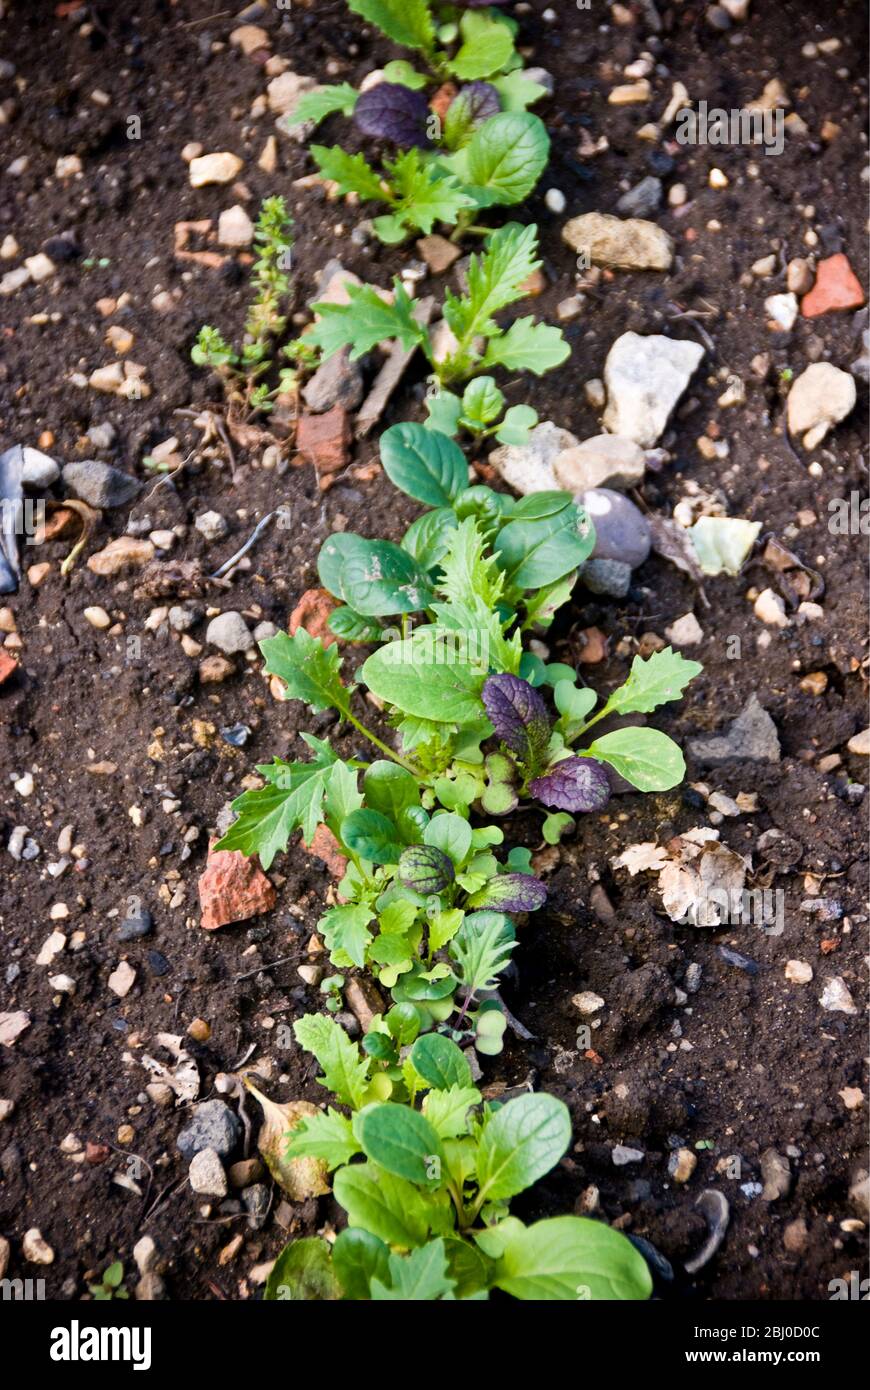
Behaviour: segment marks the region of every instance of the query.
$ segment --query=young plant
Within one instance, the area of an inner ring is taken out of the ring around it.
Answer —
[[[238,350],[234,349],[216,328],[205,324],[200,330],[190,354],[195,365],[211,367],[224,381],[231,409],[239,413],[243,419],[272,411],[275,396],[295,390],[297,372],[288,366],[279,370],[277,386],[271,389],[263,379],[272,372],[275,345],[286,329],[287,319],[284,310],[290,292],[291,234],[292,221],[282,197],[264,199],[255,228],[254,241],[259,253],[251,272],[252,298],[246,318],[243,342]],[[301,365],[310,365],[315,360],[311,348],[299,341],[283,346],[282,354]]]
[[[266,1285],[266,1299],[382,1301],[486,1300],[493,1288],[521,1300],[563,1301],[649,1298],[652,1281],[644,1259],[624,1235],[597,1221],[568,1215],[527,1224],[510,1214],[510,1201],[557,1165],[571,1142],[570,1114],[563,1102],[547,1094],[525,1094],[504,1104],[483,1102],[463,1052],[443,1035],[409,1036],[383,1020],[365,1042],[382,1039],[388,1054],[383,1060],[372,1046],[366,1056],[333,1019],[309,1015],[293,1025],[299,1043],[318,1060],[323,1073],[319,1079],[349,1115],[333,1106],[303,1121],[290,1137],[287,1158],[314,1158],[335,1172],[332,1189],[349,1222],[331,1246],[319,1236],[292,1242],[281,1253]]]
[[[530,432],[538,422],[538,414],[532,407],[522,404],[505,408],[505,397],[491,376],[480,376],[474,378],[465,388],[461,396],[440,387],[436,381],[434,389],[427,392],[425,402],[428,415],[426,426],[453,439],[462,432],[470,434],[477,442],[493,437],[501,444],[520,446],[527,443]]]
[[[386,204],[389,212],[373,221],[375,232],[385,243],[401,242],[414,232],[429,233],[437,221],[455,227],[454,240],[468,231],[485,231],[474,225],[478,213],[491,206],[519,204],[531,193],[548,161],[549,138],[541,121],[525,109],[546,90],[521,74],[522,61],[514,46],[516,23],[505,15],[470,4],[458,18],[456,6],[438,7],[448,22],[442,24],[424,0],[349,0],[350,8],[378,26],[391,39],[417,52],[428,71],[422,73],[405,60],[387,63],[383,80],[360,94],[346,82],[305,94],[289,119],[292,125],[315,125],[334,111],[352,116],[360,133],[404,151],[375,169],[362,154],[347,155],[341,147],[311,146],[311,151],[324,177],[337,184],[339,192]],[[431,107],[427,88],[437,81],[462,82],[441,119]]]
[[[506,331],[498,326],[493,315],[524,297],[524,284],[541,263],[537,256],[537,228],[509,224],[491,233],[483,254],[470,256],[467,291],[458,296],[448,290],[442,315],[452,337],[445,353],[436,352],[437,343],[430,329],[413,316],[414,305],[398,278],[393,283],[393,303],[387,303],[372,286],[348,286],[347,304],[316,303],[313,307],[320,317],[306,338],[328,358],[346,346],[351,348],[351,359],[357,358],[385,339],[398,339],[407,349],[418,345],[429,362],[438,388],[484,374],[498,365],[512,372],[525,370],[539,376],[564,362],[571,352],[559,328],[534,321],[531,315],[515,320]],[[491,395],[488,405],[480,395],[469,407],[488,414],[496,399]]]
[[[89,1291],[95,1301],[110,1301],[114,1299],[129,1300],[129,1294],[123,1284],[124,1270],[122,1261],[116,1261],[106,1268],[99,1283],[88,1285]]]

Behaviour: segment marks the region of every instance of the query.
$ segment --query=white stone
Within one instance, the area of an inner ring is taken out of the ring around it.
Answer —
[[[227,1195],[227,1178],[220,1158],[215,1149],[205,1148],[196,1154],[191,1161],[189,1169],[189,1181],[194,1192],[202,1195],[222,1198]]]
[[[673,241],[666,231],[653,222],[638,218],[623,219],[610,214],[592,212],[573,218],[563,227],[562,237],[576,253],[586,253],[592,265],[615,269],[636,270],[649,269],[663,271],[669,270],[673,260]]]
[[[122,960],[108,978],[108,985],[111,991],[119,998],[124,998],[129,992],[135,982],[136,972],[127,960]]]
[[[792,383],[787,402],[788,429],[791,433],[803,435],[804,448],[812,449],[824,438],[830,428],[846,417],[856,403],[856,386],[853,376],[825,361],[809,365]]]
[[[672,410],[681,397],[704,354],[703,346],[692,341],[671,339],[660,335],[642,335],[628,331],[617,339],[608,353],[604,371],[608,400],[602,423],[609,432],[627,437],[646,449],[654,447],[663,433]]]
[[[241,614],[235,611],[230,611],[221,614],[212,619],[206,631],[206,641],[229,656],[246,651],[253,646],[253,636]]]
[[[795,294],[790,292],[772,295],[765,299],[764,304],[765,311],[778,328],[787,331],[791,330],[795,322],[798,312],[798,302]]]
[[[22,1254],[28,1262],[40,1265],[50,1265],[55,1260],[55,1253],[45,1240],[38,1228],[31,1228],[25,1234],[22,1241]]]
[[[243,207],[238,204],[221,212],[218,222],[218,240],[221,245],[232,248],[243,248],[249,246],[253,240],[254,228],[252,221]]]
[[[793,959],[787,962],[785,968],[785,979],[791,983],[806,984],[812,981],[814,972],[810,964],[801,960]]]
[[[784,600],[769,587],[760,593],[754,603],[754,614],[763,622],[769,625],[784,628],[790,626],[790,620],[786,614]]]
[[[851,994],[843,979],[835,976],[830,978],[825,985],[824,989],[819,1001],[825,1010],[843,1012],[850,1015],[856,1015],[858,1011],[855,1005]]]
[[[191,160],[189,167],[190,185],[195,188],[211,184],[226,184],[235,179],[243,166],[243,161],[232,152],[222,151],[200,156]]]
[[[53,261],[45,254],[40,252],[33,256],[26,258],[24,263],[28,270],[33,281],[39,283],[51,277],[55,272],[56,268]]]
[[[559,486],[554,473],[555,458],[561,453],[576,446],[579,442],[573,434],[549,421],[544,421],[533,427],[525,445],[502,445],[489,455],[488,462],[494,466],[505,483],[523,495],[541,491],[558,490]]]
[[[673,645],[678,647],[694,645],[703,639],[703,631],[694,613],[688,612],[677,619],[673,624],[665,628],[665,635]]]
[[[642,481],[645,471],[645,456],[643,450],[633,440],[612,434],[603,434],[588,439],[573,447],[558,454],[553,465],[558,486],[574,493],[602,487],[626,490]]]
[[[591,1016],[605,1006],[605,999],[591,991],[583,991],[572,997],[572,1003],[583,1016]]]

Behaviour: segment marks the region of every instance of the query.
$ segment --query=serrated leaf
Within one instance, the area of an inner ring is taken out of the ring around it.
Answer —
[[[429,234],[437,220],[454,226],[460,212],[474,205],[474,201],[462,188],[454,175],[446,173],[433,163],[424,161],[418,149],[411,149],[393,161],[387,161],[386,166],[393,180],[395,198],[394,211],[401,222]]]
[[[394,485],[409,496],[429,507],[448,507],[468,483],[468,464],[460,447],[445,435],[416,423],[403,423],[391,427],[381,437],[379,448],[384,471]]]
[[[547,93],[547,88],[529,78],[520,70],[515,70],[509,73],[492,78],[492,83],[499,95],[504,112],[523,112]]]
[[[310,841],[325,815],[324,800],[334,761],[332,755],[327,762],[317,758],[308,763],[286,763],[279,760],[258,769],[268,780],[267,786],[245,792],[231,804],[237,818],[215,846],[215,850],[237,850],[249,856],[257,854],[264,869],[268,870],[277,855],[285,850],[290,837],[297,829],[301,829],[305,840]]]
[[[436,914],[429,920],[428,937],[430,952],[435,953],[450,941],[456,934],[462,923],[464,914],[461,909],[453,908]]]
[[[536,322],[530,315],[515,321],[506,332],[489,340],[481,365],[485,368],[500,365],[511,371],[530,371],[535,375],[540,376],[566,360],[570,355],[571,350],[560,329],[552,325]]]
[[[349,1119],[334,1109],[329,1108],[305,1119],[302,1125],[293,1133],[287,1148],[287,1157],[313,1157],[325,1161],[328,1169],[332,1170],[348,1162],[361,1150]]]
[[[669,647],[652,654],[646,661],[639,656],[635,656],[627,682],[611,695],[607,702],[607,709],[612,712],[627,713],[638,712],[649,713],[662,704],[680,698],[687,683],[704,669],[699,662],[688,660]]]
[[[336,1021],[324,1015],[307,1015],[293,1023],[294,1033],[300,1045],[314,1056],[324,1073],[317,1078],[319,1083],[331,1091],[339,1101],[355,1109],[362,1105],[368,1084],[369,1062],[362,1058],[358,1047]]]
[[[530,1094],[513,1099],[488,1117],[479,1138],[477,1161],[477,1176],[481,1195],[489,1202],[509,1199],[532,1185],[558,1162],[568,1148],[571,1138],[571,1123],[567,1106],[555,1097],[544,1094]]]
[[[366,949],[373,939],[372,934],[368,929],[368,924],[376,916],[370,908],[359,904],[341,904],[327,910],[320,919],[319,925],[334,964],[352,964],[361,969],[365,964]],[[347,841],[349,848],[354,848]]]
[[[335,183],[340,194],[354,193],[366,201],[385,201],[387,196],[382,176],[368,164],[363,153],[349,154],[339,147],[326,147],[315,144],[310,146],[310,151],[318,166],[323,177]]]
[[[328,86],[303,94],[293,111],[287,118],[287,124],[292,127],[310,122],[318,125],[330,114],[338,112],[348,116],[353,113],[359,94],[348,82]]]
[[[403,1256],[393,1254],[389,1256],[389,1284],[377,1276],[371,1280],[371,1296],[373,1301],[435,1301],[453,1293],[455,1282],[449,1275],[444,1240],[437,1238]]]
[[[481,1092],[471,1085],[454,1084],[444,1089],[434,1089],[428,1092],[423,1102],[423,1112],[429,1122],[443,1141],[460,1137],[467,1133],[469,1109],[481,1102]]]
[[[537,232],[535,226],[521,227],[514,222],[493,232],[483,256],[471,255],[467,277],[468,293],[460,299],[448,290],[445,301],[444,317],[457,337],[470,339],[480,334],[489,335],[496,331],[493,315],[522,296],[520,287],[540,264],[537,254]],[[492,122],[488,122],[475,137],[476,141]]]
[[[426,51],[432,50],[435,39],[435,24],[426,0],[348,0],[349,8],[380,29],[385,35],[404,47]]]
[[[371,286],[347,286],[349,302],[345,304],[317,303],[313,307],[320,317],[306,336],[306,343],[320,347],[325,360],[345,346],[351,346],[350,359],[355,360],[369,351],[377,344],[392,339],[398,339],[406,349],[429,342],[426,330],[413,316],[414,303],[397,279],[394,283],[394,302],[388,305]]]
[[[454,605],[465,605],[474,610],[479,601],[486,609],[493,609],[501,598],[504,582],[495,559],[488,551],[486,542],[473,516],[463,518],[455,530],[447,536],[447,549],[440,562],[442,572],[437,585],[439,592]]]
[[[344,714],[349,710],[352,687],[346,687],[341,683],[340,672],[342,660],[335,646],[325,647],[318,639],[311,636],[304,627],[299,627],[292,637],[283,632],[260,643],[260,649],[265,659],[264,671],[284,681],[286,688],[285,698],[301,700],[317,712],[333,708]]]
[[[679,784],[685,776],[685,762],[679,746],[664,733],[656,729],[643,727],[635,728],[618,729],[599,738],[584,751],[587,755],[608,763],[624,778],[641,791],[666,791]]]
[[[513,924],[502,912],[480,911],[466,915],[460,930],[450,943],[449,954],[459,968],[461,982],[469,994],[496,987],[498,974],[506,966],[516,942]]]

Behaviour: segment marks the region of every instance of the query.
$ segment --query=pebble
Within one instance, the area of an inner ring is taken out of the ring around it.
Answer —
[[[584,991],[572,997],[571,1004],[585,1017],[591,1016],[605,1006],[604,998],[591,991]]]
[[[416,249],[432,274],[440,275],[445,273],[460,257],[461,251],[457,245],[446,238],[436,234],[432,234],[421,238],[416,243]]]
[[[507,485],[523,495],[543,491],[559,490],[554,470],[555,459],[562,453],[574,447],[579,443],[576,436],[548,421],[542,421],[532,429],[524,445],[502,445],[489,455],[488,463],[494,467]]]
[[[83,611],[83,617],[90,625],[99,630],[103,630],[109,627],[112,621],[105,609],[99,606],[88,606]]]
[[[228,525],[224,517],[216,511],[210,510],[197,516],[194,522],[194,526],[198,533],[209,543],[215,542],[225,538],[228,533]]]
[[[856,1015],[858,1011],[855,1005],[851,994],[842,977],[835,976],[828,979],[819,1000],[823,1008],[830,1011],[843,1012],[850,1015]]]
[[[194,1108],[190,1121],[178,1135],[177,1146],[183,1156],[189,1160],[202,1151],[210,1149],[221,1159],[226,1159],[242,1137],[242,1125],[233,1110],[222,1100],[214,1099],[199,1104]]]
[[[119,998],[126,997],[136,980],[136,971],[127,960],[122,960],[108,978],[108,988]]]
[[[693,1151],[682,1146],[671,1154],[668,1161],[668,1171],[676,1183],[684,1184],[689,1181],[694,1172],[697,1165],[697,1156]]]
[[[68,464],[62,470],[63,482],[68,493],[91,506],[100,509],[110,509],[124,505],[134,499],[140,491],[141,485],[137,479],[111,466],[96,460],[85,460]]]
[[[775,723],[753,692],[743,709],[723,734],[716,734],[689,739],[686,744],[690,755],[699,766],[717,766],[732,759],[749,761],[780,762],[781,748]]]
[[[756,617],[767,625],[785,628],[790,626],[790,620],[786,613],[784,601],[780,595],[770,588],[766,588],[759,594],[754,603],[753,608]]]
[[[815,277],[813,270],[809,262],[805,258],[796,257],[789,261],[786,270],[786,279],[787,289],[796,296],[801,297],[808,293],[813,285]]]
[[[592,265],[613,269],[638,270],[648,269],[668,271],[673,263],[674,246],[672,238],[654,222],[638,218],[622,219],[613,215],[591,212],[572,219],[563,227],[562,237],[575,252],[587,254]]]
[[[785,968],[785,977],[788,982],[803,985],[812,981],[814,972],[810,964],[793,958],[787,962]]]
[[[208,656],[201,661],[198,668],[199,680],[204,684],[222,683],[235,673],[235,667],[232,661],[223,656]],[[181,642],[189,656],[197,656],[201,648],[184,635]]]
[[[815,916],[824,923],[839,921],[843,916],[843,905],[837,900],[824,897],[810,897],[801,902],[801,911],[808,915]]]
[[[40,1230],[34,1227],[29,1229],[25,1234],[22,1241],[22,1254],[25,1260],[38,1265],[45,1266],[52,1264],[55,1258],[55,1253],[51,1246],[46,1242]]]
[[[760,1159],[761,1175],[765,1182],[761,1195],[763,1200],[770,1203],[788,1195],[792,1182],[791,1170],[787,1159],[772,1147],[763,1152]]]
[[[355,410],[362,400],[364,385],[363,375],[357,363],[349,361],[350,349],[346,348],[334,354],[320,365],[304,386],[302,394],[306,406],[316,413],[323,413],[339,405],[350,411]]]
[[[35,959],[35,963],[39,966],[46,966],[51,964],[57,955],[65,949],[67,942],[66,934],[56,929],[47,937]]]
[[[641,1162],[645,1157],[645,1152],[641,1150],[620,1144],[616,1144],[611,1151],[611,1158],[614,1166],[624,1166],[631,1163]]]
[[[760,967],[756,962],[741,952],[725,945],[719,945],[717,949],[719,956],[727,963],[751,975],[758,974]]]
[[[220,1198],[226,1197],[228,1191],[227,1178],[220,1157],[213,1147],[205,1147],[196,1152],[190,1163],[188,1175],[191,1188],[195,1192],[202,1195]]]
[[[619,560],[599,559],[590,559],[581,568],[581,577],[586,588],[594,594],[622,599],[627,595],[631,586],[632,572],[631,566]]]
[[[808,318],[834,311],[860,308],[864,303],[865,295],[846,255],[839,252],[820,261],[817,267],[814,285],[801,302],[801,314]]]
[[[798,1255],[803,1253],[809,1241],[809,1233],[805,1219],[800,1217],[788,1223],[783,1232],[783,1246],[788,1253]]]
[[[847,747],[848,751],[859,756],[870,756],[870,728],[867,728],[854,735],[848,740]]]
[[[87,567],[90,571],[102,577],[110,577],[130,569],[140,568],[154,558],[155,548],[150,540],[139,539],[125,535],[112,540],[104,549],[88,557]]]
[[[647,560],[651,547],[651,535],[648,523],[636,504],[619,492],[599,488],[584,492],[579,499],[595,526],[595,544],[591,558],[595,560],[616,560],[635,569]]]
[[[796,296],[792,293],[780,293],[768,297],[764,302],[765,311],[777,328],[783,331],[790,331],[796,320],[798,312],[798,302]]]
[[[649,101],[652,94],[651,85],[645,77],[633,83],[617,85],[608,93],[608,103],[613,105],[620,106],[639,104]]]
[[[633,440],[643,448],[654,448],[666,426],[671,412],[683,394],[704,353],[703,347],[695,342],[667,338],[661,335],[642,335],[627,331],[615,341],[606,358],[604,377],[608,400],[602,423],[609,432]]]
[[[24,485],[40,491],[46,490],[56,482],[60,476],[60,468],[54,459],[40,450],[25,445],[21,451],[21,480]]]
[[[864,1093],[860,1088],[854,1087],[844,1087],[838,1093],[843,1102],[846,1109],[851,1111],[859,1109],[863,1106],[864,1100]]]
[[[556,188],[549,188],[545,195],[545,203],[548,209],[555,214],[558,215],[564,212],[566,205],[566,198],[563,192]]]
[[[659,208],[662,200],[663,186],[660,178],[651,175],[645,177],[636,185],[621,196],[616,206],[617,211],[622,217],[648,218]]]
[[[116,934],[119,941],[125,942],[131,940],[140,939],[149,935],[153,929],[153,918],[150,912],[143,909],[135,916],[126,917],[121,923]]]
[[[208,643],[219,648],[227,656],[249,650],[254,644],[253,635],[241,614],[235,611],[229,611],[219,615],[211,620],[206,631],[206,639]]]
[[[211,184],[224,184],[232,182],[243,168],[243,161],[233,153],[225,151],[197,156],[189,162],[189,176],[190,184],[194,189]]]
[[[792,383],[787,400],[787,417],[789,432],[794,435],[803,435],[803,448],[812,449],[824,439],[830,429],[849,414],[856,402],[856,386],[853,376],[827,362],[817,362],[808,366]]]
[[[0,1045],[11,1047],[16,1041],[19,1036],[31,1026],[31,1018],[25,1010],[0,1012]]]
[[[235,249],[247,248],[254,240],[254,225],[244,208],[238,204],[221,212],[218,221],[218,241],[220,245]]]
[[[559,453],[552,464],[558,486],[575,494],[598,488],[626,489],[635,486],[643,480],[646,465],[644,451],[632,440],[613,434],[602,434],[586,440]]]
[[[665,629],[665,635],[673,645],[678,647],[694,645],[698,643],[703,639],[704,633],[694,613],[689,612],[678,618],[675,622]]]

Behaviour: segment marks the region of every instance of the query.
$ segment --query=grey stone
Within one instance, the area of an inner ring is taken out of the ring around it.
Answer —
[[[627,595],[631,582],[631,566],[619,560],[607,559],[591,559],[581,568],[581,577],[586,588],[595,594],[618,598],[623,598]]]
[[[210,510],[195,517],[194,526],[197,532],[209,543],[223,539],[228,534],[228,526],[224,517],[216,511]]]
[[[620,1144],[616,1144],[613,1148],[611,1152],[612,1163],[616,1166],[624,1166],[628,1164],[642,1161],[645,1157],[644,1151]]]
[[[206,631],[206,640],[227,655],[231,655],[248,650],[254,643],[253,635],[241,614],[235,611],[229,611],[219,615],[211,620]]]
[[[194,1192],[202,1195],[216,1197],[226,1197],[228,1188],[226,1175],[218,1153],[210,1146],[197,1151],[189,1166],[189,1181]]]
[[[220,1159],[227,1158],[241,1138],[242,1126],[235,1112],[222,1100],[214,1099],[197,1105],[193,1110],[190,1121],[178,1135],[177,1147],[185,1158],[190,1159],[203,1150],[212,1149]]]
[[[787,1159],[771,1147],[763,1152],[760,1159],[761,1174],[764,1180],[764,1186],[761,1198],[767,1202],[773,1202],[788,1194],[791,1187],[791,1170]]]
[[[169,608],[168,617],[169,626],[176,632],[187,632],[195,625],[201,615],[195,609],[181,605],[174,605]]]
[[[671,412],[681,397],[704,355],[704,348],[694,341],[672,339],[658,334],[646,335],[626,332],[614,342],[605,361],[604,376],[608,399],[602,422],[609,432],[632,439],[644,448],[653,448],[664,431]]]
[[[60,476],[60,467],[52,458],[39,450],[25,446],[22,450],[22,470],[21,479],[23,484],[38,490],[45,490],[58,480]]]
[[[109,421],[93,424],[87,431],[88,441],[94,449],[103,450],[110,450],[116,438],[116,429]]]
[[[125,941],[139,939],[149,935],[153,928],[153,917],[148,911],[143,909],[135,916],[128,917],[123,920],[118,930],[117,935],[118,940]]]
[[[658,209],[661,203],[663,189],[662,180],[651,175],[644,178],[620,198],[616,206],[617,212],[622,216],[642,218],[648,217]]]
[[[64,485],[71,495],[93,507],[110,509],[124,505],[137,496],[141,488],[139,481],[128,474],[96,460],[85,460],[65,465],[62,472]]]
[[[733,759],[760,762],[780,762],[781,748],[776,726],[771,716],[759,702],[757,695],[753,693],[740,713],[723,734],[704,736],[688,740],[687,747],[691,756],[699,766],[716,766]]]
[[[651,533],[643,513],[628,497],[609,489],[599,488],[586,491],[579,498],[595,527],[596,539],[591,560],[618,560],[634,569],[645,562],[651,547]]]
[[[323,362],[304,387],[302,393],[305,404],[316,413],[322,413],[339,405],[350,411],[355,410],[362,400],[363,390],[363,377],[358,365],[349,359],[350,348],[345,348]]]
[[[256,1230],[260,1229],[264,1223],[268,1214],[270,1202],[270,1194],[269,1189],[265,1184],[257,1183],[247,1187],[242,1191],[241,1198],[243,1204],[249,1213],[248,1224],[251,1229]]]
[[[527,443],[523,445],[502,445],[489,455],[488,461],[508,485],[524,495],[537,492],[560,489],[552,467],[558,455],[577,446],[579,442],[573,434],[549,421],[543,421],[530,431]]]

